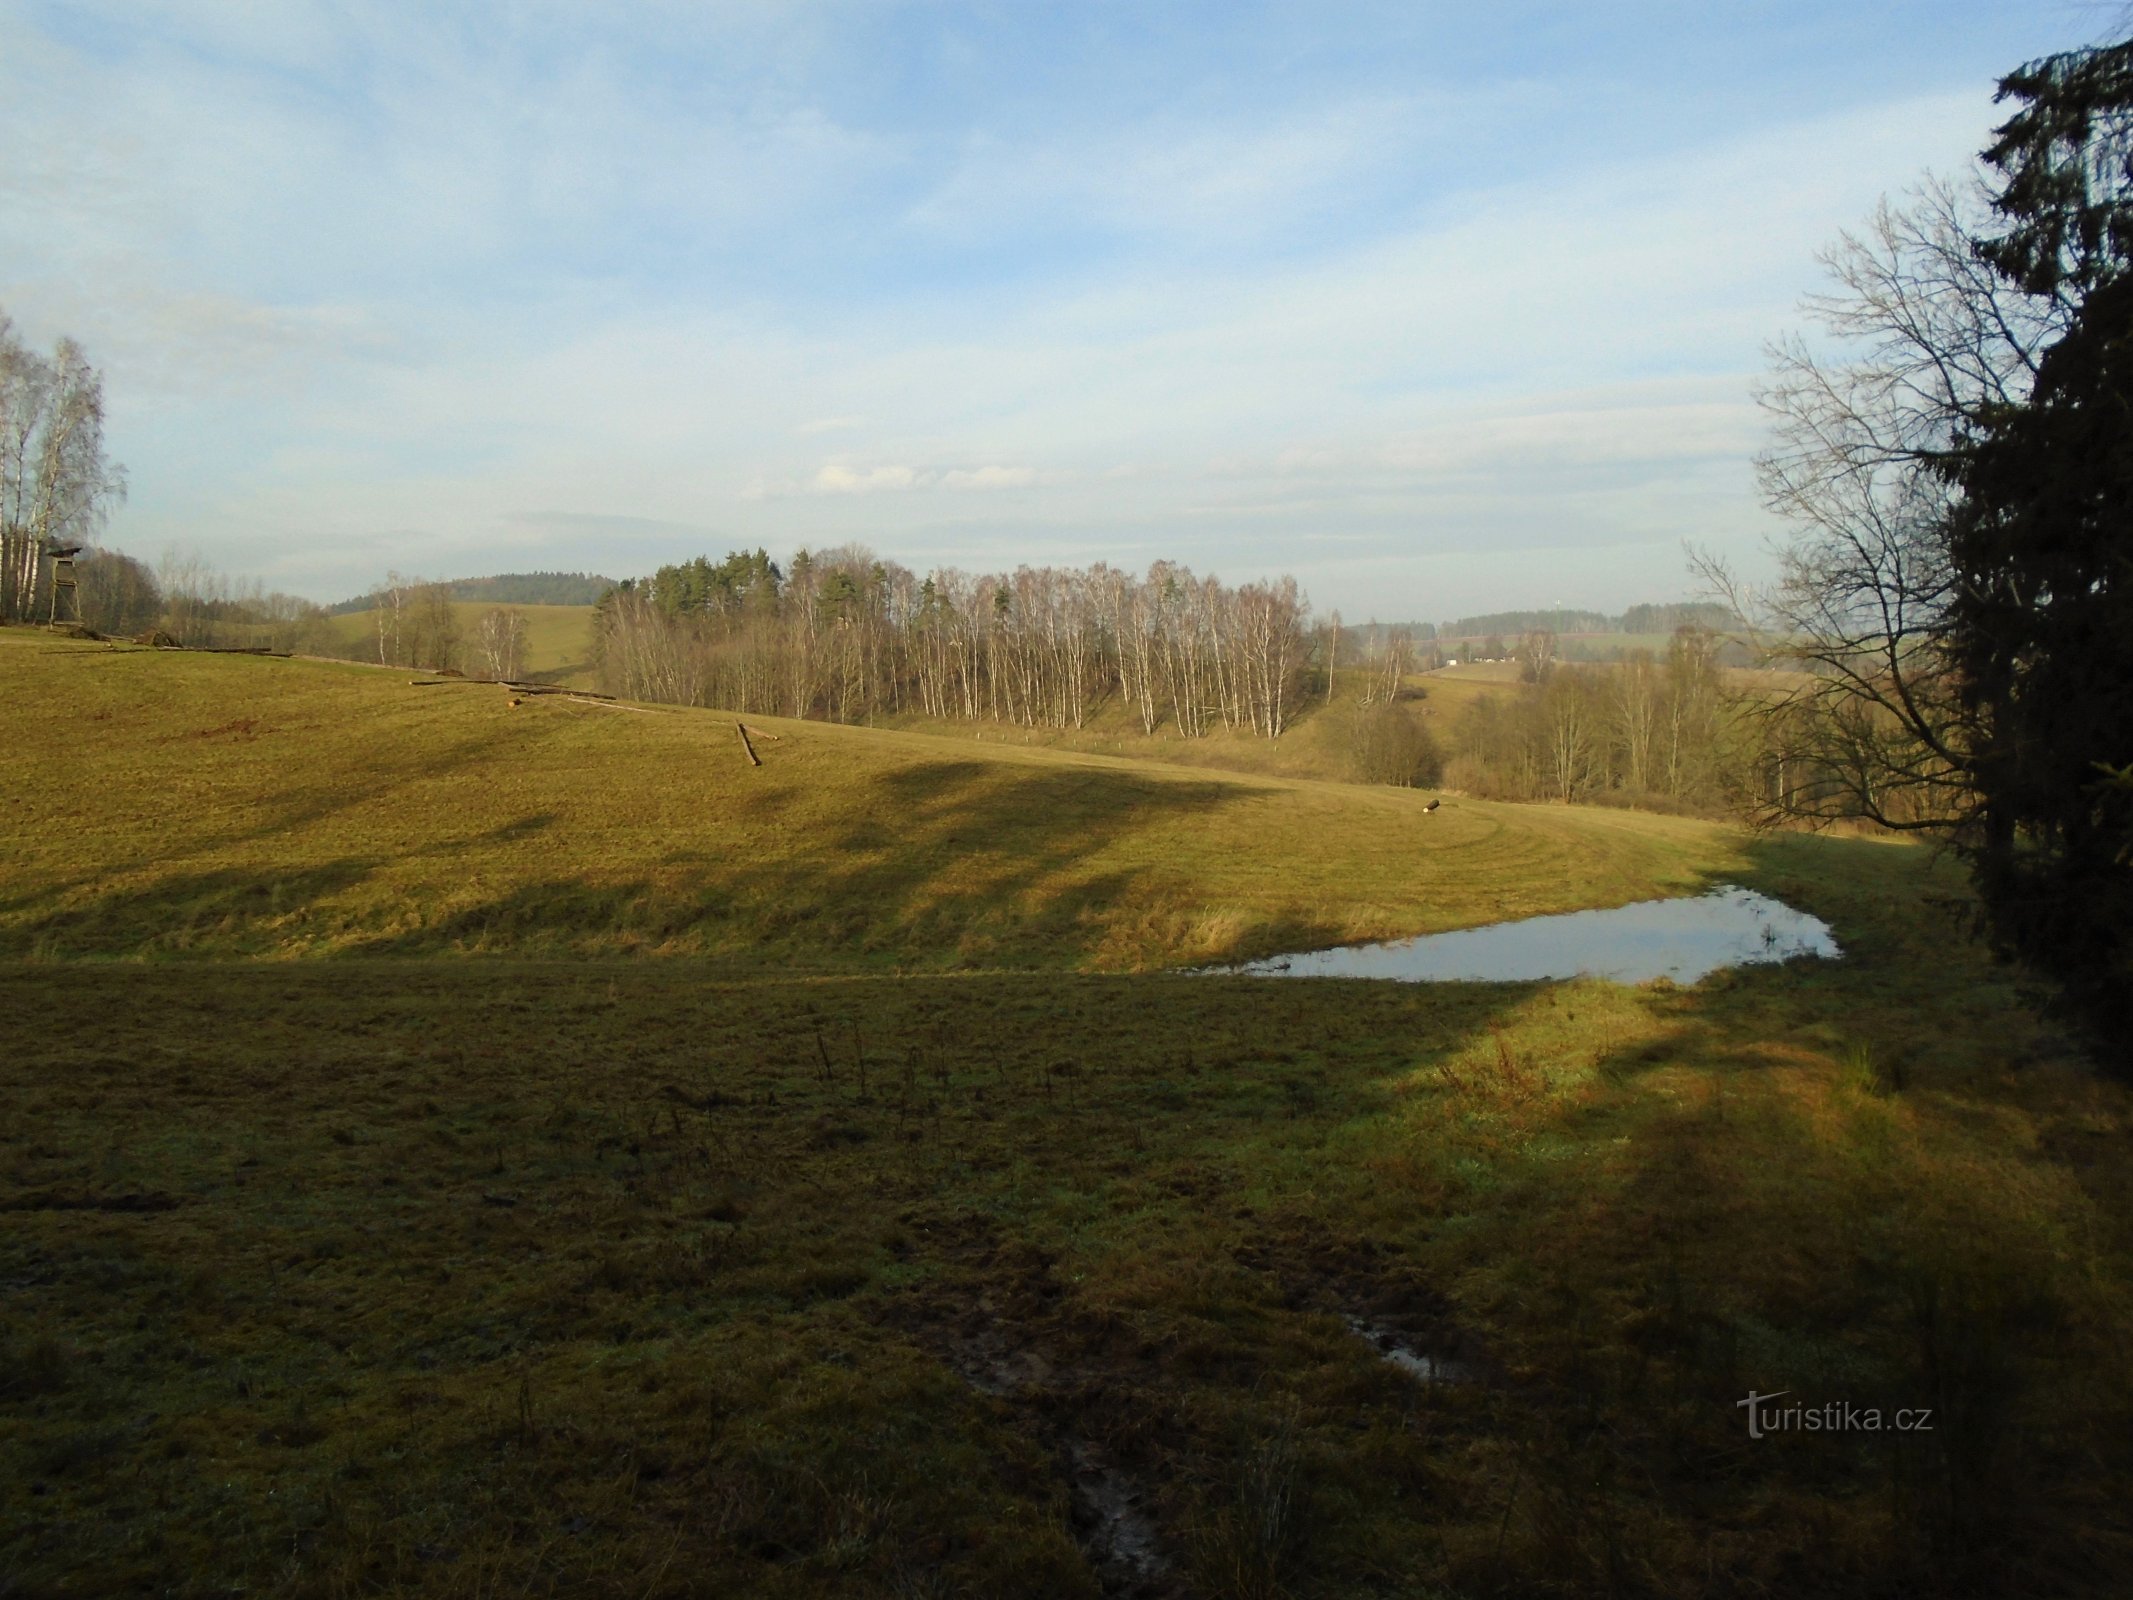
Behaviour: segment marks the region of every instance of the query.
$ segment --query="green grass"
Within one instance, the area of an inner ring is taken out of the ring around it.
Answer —
[[[500,607],[519,612],[527,624],[527,644],[522,676],[529,681],[557,683],[576,688],[594,687],[591,657],[593,607],[537,604]],[[375,661],[376,619],[374,611],[332,614],[324,620],[338,649]],[[498,606],[488,602],[452,602],[462,635],[463,667],[471,673],[482,669],[478,630],[481,617]]]
[[[1960,936],[1961,884],[1922,851],[1552,808],[1454,807],[1419,826],[1409,796],[781,723],[750,770],[727,720],[603,711],[290,662],[107,654],[1,634],[8,833],[0,1136],[0,1594],[1092,1595],[1134,1590],[1089,1538],[1092,1511],[1130,1493],[1164,1567],[1140,1591],[1178,1596],[2116,1594],[2132,1549],[2133,1411],[2122,1392],[2133,1228],[2133,1102],[2075,1060],[2021,983]],[[1419,986],[1194,978],[1125,970],[1337,923],[1351,895],[1402,927],[1614,898],[1725,872],[1830,919],[1847,959],[1741,971],[1686,989],[1595,984]],[[1930,1434],[1747,1436],[1736,1401],[1749,1391],[1936,1412]],[[1423,1385],[1380,1358],[1356,1322],[1466,1367],[1470,1381]],[[678,913],[658,937],[619,886],[653,882]],[[468,907],[526,906],[474,938]]]

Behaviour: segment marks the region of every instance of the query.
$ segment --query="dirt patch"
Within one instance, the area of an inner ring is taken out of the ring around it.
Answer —
[[[1423,1383],[1489,1382],[1500,1376],[1482,1343],[1458,1321],[1450,1301],[1423,1281],[1409,1265],[1370,1241],[1340,1240],[1314,1233],[1273,1236],[1240,1248],[1234,1255],[1241,1265],[1274,1276],[1288,1307],[1323,1311],[1336,1316],[1384,1360]]]
[[[1074,1511],[1073,1532],[1108,1595],[1155,1596],[1177,1592],[1165,1583],[1170,1567],[1148,1497],[1132,1476],[1112,1464],[1100,1447],[1086,1441],[1072,1440],[1066,1446]]]
[[[192,731],[174,738],[207,739],[225,738],[241,742],[252,742],[265,730],[259,719],[247,717],[235,719],[219,726]]]
[[[950,1265],[942,1280],[897,1298],[885,1319],[960,1374],[973,1389],[1005,1405],[1022,1431],[1042,1442],[1069,1497],[1068,1527],[1104,1595],[1124,1600],[1177,1600],[1191,1592],[1179,1574],[1173,1541],[1164,1531],[1159,1485],[1165,1481],[1164,1404],[1130,1363],[1110,1355],[1063,1312],[1064,1291],[1051,1275],[1052,1257],[1028,1244],[999,1242],[986,1218],[968,1217],[944,1223],[907,1221],[925,1233],[935,1253]]]

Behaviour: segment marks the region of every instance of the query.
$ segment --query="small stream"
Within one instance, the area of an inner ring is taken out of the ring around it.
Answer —
[[[1771,897],[1728,884],[1699,897],[1651,900],[1614,908],[1544,916],[1401,940],[1280,955],[1234,966],[1196,969],[1205,975],[1370,978],[1404,981],[1528,981],[1589,976],[1636,984],[1662,978],[1684,986],[1724,968],[1812,957],[1837,958],[1841,953],[1828,925]]]

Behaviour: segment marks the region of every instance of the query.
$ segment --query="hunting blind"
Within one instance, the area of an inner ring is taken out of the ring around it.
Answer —
[[[62,546],[55,541],[47,546],[46,554],[51,563],[51,609],[49,619],[50,625],[79,624],[81,617],[73,559],[80,553],[81,546]]]

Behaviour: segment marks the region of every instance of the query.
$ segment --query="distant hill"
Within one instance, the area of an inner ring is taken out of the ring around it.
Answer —
[[[1556,608],[1544,610],[1515,610],[1464,617],[1437,624],[1437,637],[1451,639],[1497,635],[1512,637],[1529,632],[1543,631],[1559,633],[1598,633],[1622,631],[1618,619],[1608,614],[1585,610]]]
[[[1549,632],[1561,635],[1668,635],[1687,625],[1726,631],[1740,627],[1740,620],[1728,607],[1711,601],[1635,604],[1619,615],[1583,609],[1560,608],[1515,610],[1469,616],[1436,623],[1373,623],[1350,626],[1346,631],[1370,648],[1394,631],[1406,632],[1412,642],[1473,640],[1495,636],[1510,642],[1528,632]]]
[[[583,606],[596,604],[614,584],[614,580],[594,573],[540,571],[527,573],[511,573],[453,580],[449,584],[453,600],[500,605],[548,605]],[[327,607],[329,614],[340,615],[369,610],[375,605],[375,595],[364,594]]]
[[[1615,631],[1633,634],[1670,634],[1683,627],[1700,627],[1722,632],[1740,629],[1743,620],[1728,606],[1714,602],[1683,602],[1667,604],[1631,606],[1623,615]]]

